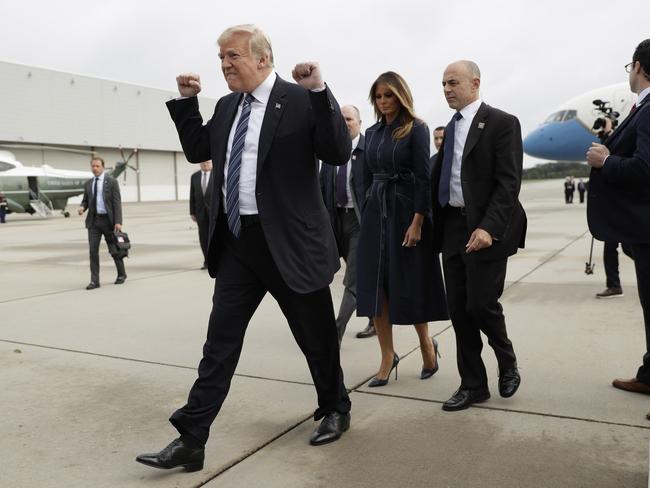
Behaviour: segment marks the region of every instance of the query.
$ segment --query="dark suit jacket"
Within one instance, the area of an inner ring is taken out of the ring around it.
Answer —
[[[493,245],[477,252],[477,258],[485,260],[502,259],[516,253],[518,248],[524,248],[527,223],[526,215],[522,206],[518,199],[522,176],[523,154],[520,123],[516,117],[482,103],[473,120],[466,141],[461,166],[461,182],[467,217],[467,225],[470,232],[478,228],[485,229],[493,238]],[[434,225],[434,245],[437,250],[442,249],[442,209],[438,202],[438,192],[444,149],[444,142],[436,158],[432,176],[432,193]]]
[[[602,169],[592,169],[589,181],[589,187],[587,213],[590,231],[597,240],[623,242],[627,244],[650,243],[650,104],[647,96],[638,107],[636,111],[625,119],[611,136],[604,143],[609,149],[611,154],[607,159]]]
[[[365,165],[365,137],[361,134],[357,146],[352,152],[350,160],[351,164],[350,186],[351,190],[353,204],[357,217],[360,222],[367,191],[372,182],[372,175],[370,175]],[[324,201],[334,228],[339,228],[336,224],[338,218],[336,200],[336,188],[335,186],[338,167],[323,163],[321,167],[320,176],[321,189]]]
[[[105,207],[107,211],[108,218],[111,225],[122,224],[122,219],[121,196],[118,181],[104,172],[103,196]],[[81,205],[87,212],[85,223],[86,228],[90,228],[96,216],[96,210],[91,204],[93,199],[92,194],[94,181],[94,177],[85,183],[83,199]]]
[[[258,149],[256,197],[260,220],[270,251],[282,277],[290,288],[299,293],[308,293],[327,286],[340,266],[334,234],[320,193],[317,158],[335,164],[345,164],[352,150],[348,130],[337,103],[329,89],[315,93],[295,84],[289,83],[278,77],[271,92],[263,121]],[[242,93],[231,93],[218,101],[212,118],[203,126],[196,97],[168,101],[167,105],[176,126],[185,155],[190,162],[197,163],[209,159],[213,160],[211,215],[209,238],[208,263],[210,276],[217,277],[221,240],[214,232],[217,219],[222,212],[221,199],[225,159],[229,135],[242,97]]]
[[[209,218],[209,207],[211,200],[212,186],[211,181],[214,176],[212,173],[204,196],[201,185],[202,171],[200,170],[192,174],[190,182],[190,188],[189,205],[190,215],[195,215],[198,219],[203,220]]]

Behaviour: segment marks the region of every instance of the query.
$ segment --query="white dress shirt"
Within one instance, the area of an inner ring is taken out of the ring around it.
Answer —
[[[473,120],[482,102],[480,98],[460,110],[462,117],[460,120],[456,121],[454,133],[454,152],[452,162],[450,185],[450,199],[449,204],[454,207],[464,207],[465,205],[461,182],[461,170],[462,158],[466,141]]]
[[[347,202],[344,208],[354,208],[351,191],[351,180],[352,164],[352,160],[350,156],[347,166],[346,184]],[[360,133],[357,137],[352,140],[352,153],[358,145],[360,138]]]
[[[251,94],[255,99],[251,104],[251,111],[244,143],[240,169],[239,192],[239,209],[240,215],[249,215],[258,214],[257,204],[255,194],[259,140],[266,107],[274,84],[278,75],[273,70],[267,77]],[[227,200],[226,193],[229,161],[235,132],[242,110],[245,97],[243,95],[229,135],[226,154],[226,163],[224,167],[224,176],[222,188],[223,202]],[[224,212],[228,211],[224,207]]]
[[[104,172],[102,172],[97,181],[97,188],[96,209],[96,214],[103,215],[107,214],[107,212],[103,196],[104,178]],[[94,177],[92,183],[91,192],[95,191],[94,190],[95,181]]]

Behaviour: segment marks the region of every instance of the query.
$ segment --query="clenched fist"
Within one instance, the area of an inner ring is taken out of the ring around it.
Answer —
[[[323,81],[318,63],[314,62],[304,62],[296,65],[292,72],[292,76],[296,82],[305,88],[311,90],[324,88],[325,85]]]
[[[200,78],[199,74],[191,73],[184,73],[176,77],[177,84],[180,95],[184,97],[192,97],[197,95],[201,91]]]

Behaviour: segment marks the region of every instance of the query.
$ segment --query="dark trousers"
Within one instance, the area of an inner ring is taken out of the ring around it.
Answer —
[[[650,243],[634,244],[629,246],[634,260],[637,279],[638,293],[643,313],[645,328],[646,351],[643,357],[643,363],[636,375],[637,379],[643,383],[650,384]]]
[[[208,239],[209,231],[209,215],[202,216],[196,215],[196,221],[198,229],[200,245],[204,259],[204,264],[207,264]]]
[[[470,234],[465,217],[458,208],[447,207],[444,213],[443,244],[443,266],[449,313],[456,336],[458,369],[461,377],[461,388],[474,389],[487,389],[487,374],[481,355],[483,345],[481,331],[485,334],[496,356],[500,371],[516,366],[516,358],[511,341],[508,339],[503,309],[499,301],[504,289],[507,259],[491,261],[479,261],[477,253],[465,253],[465,247]]]
[[[170,421],[180,433],[190,434],[204,444],[208,439],[210,426],[217,415],[227,395],[241,351],[245,332],[250,319],[267,292],[276,299],[302,352],[306,358],[318,396],[318,407],[314,414],[316,421],[332,411],[348,413],[351,405],[343,380],[331,294],[328,287],[306,294],[299,294],[289,288],[282,278],[269,251],[263,231],[256,216],[243,216],[240,239],[236,239],[228,229],[223,216],[218,222],[217,237],[223,239],[207,336],[203,349],[203,357],[198,367],[198,377],[189,394],[187,404],[172,414]]]
[[[0,206],[0,223],[6,223],[6,207],[4,206]]]
[[[584,190],[582,191],[579,190],[579,201],[580,203],[584,203],[585,192]]]
[[[100,267],[99,260],[99,246],[103,235],[110,253],[114,260],[118,276],[122,276],[126,275],[123,259],[116,256],[117,252],[113,231],[114,227],[110,222],[107,216],[103,215],[96,215],[91,225],[88,229],[89,252],[90,260],[91,282],[99,284],[99,271]]]
[[[617,251],[619,243],[617,242],[613,242],[605,241],[604,243],[603,260],[606,277],[606,288],[621,288],[621,285],[619,275],[619,266],[618,251]],[[627,256],[632,257],[630,246],[621,243],[621,247],[623,251]]]
[[[346,268],[343,281],[344,291],[342,299],[336,320],[336,324],[339,340],[341,341],[348,323],[352,315],[356,309],[356,253],[359,238],[360,230],[359,222],[354,209],[337,208],[338,219],[337,240],[340,255],[342,256],[346,264]]]

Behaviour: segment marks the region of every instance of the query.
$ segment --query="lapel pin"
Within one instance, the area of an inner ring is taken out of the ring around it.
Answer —
[[[478,129],[484,129],[485,125],[485,123],[483,122],[479,122],[478,125]]]
[[[356,155],[352,155],[352,159],[355,160],[356,160]]]
[[[281,105],[280,103],[276,103],[275,106],[276,109],[281,109]]]

